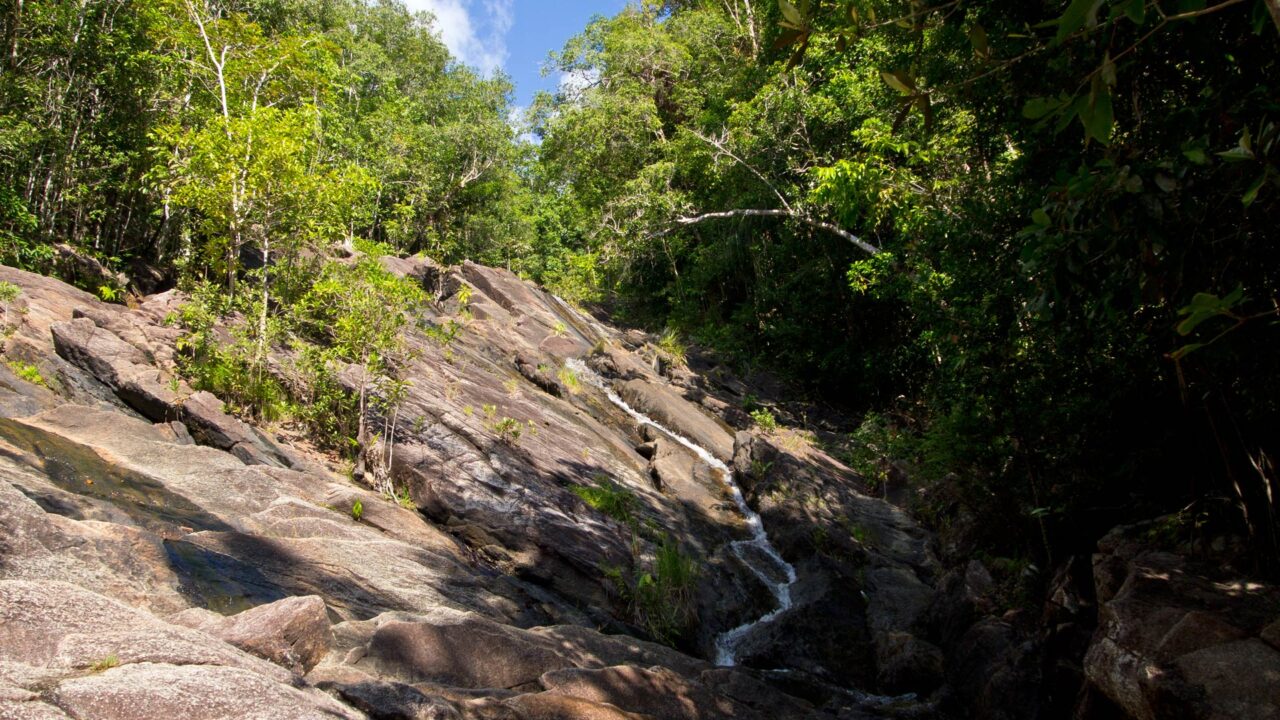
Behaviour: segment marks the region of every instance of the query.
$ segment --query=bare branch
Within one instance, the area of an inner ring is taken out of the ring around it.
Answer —
[[[773,192],[787,212],[792,212],[792,208],[783,195],[762,173],[737,155],[727,147],[723,140],[719,140],[707,137],[690,128],[685,128],[690,134],[715,148],[721,153],[727,155],[750,171]]]
[[[876,255],[882,252],[880,248],[868,243],[852,233],[831,223],[816,219],[789,209],[735,209],[726,211],[712,212],[694,216],[676,218],[674,222],[680,225],[693,225],[710,220],[740,217],[779,217],[788,218],[809,226],[824,230],[847,240],[870,255]],[[652,237],[663,235],[671,230],[655,233]]]

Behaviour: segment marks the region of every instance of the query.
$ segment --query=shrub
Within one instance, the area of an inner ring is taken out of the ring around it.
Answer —
[[[363,504],[361,500],[357,499],[353,503],[351,509],[351,515],[354,521],[359,522],[361,521],[363,514]]]
[[[15,284],[4,281],[0,281],[0,302],[10,302],[16,299],[21,293],[21,289]]]
[[[175,342],[179,353],[179,369],[197,389],[209,391],[220,397],[233,413],[269,422],[283,418],[288,412],[288,395],[284,388],[255,358],[256,338],[250,337],[243,326],[232,329],[233,341],[229,343],[216,332],[233,309],[216,287],[208,283],[201,283],[191,292],[191,300],[180,308],[176,322],[187,331]]]
[[[761,408],[751,412],[750,415],[757,426],[766,432],[773,432],[778,428],[778,424],[774,416],[768,409]]]

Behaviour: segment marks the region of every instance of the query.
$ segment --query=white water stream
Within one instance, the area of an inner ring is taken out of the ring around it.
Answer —
[[[629,405],[614,392],[605,380],[579,359],[568,359],[565,365],[583,381],[604,391],[609,400],[641,424],[651,425],[692,451],[710,466],[718,471],[745,520],[751,535],[749,539],[731,543],[732,549],[741,560],[772,593],[778,606],[758,619],[722,633],[716,639],[716,664],[722,666],[735,665],[737,648],[755,629],[770,622],[792,606],[790,591],[796,580],[795,568],[785,561],[770,542],[760,517],[746,502],[730,468],[704,448],[667,428]],[[761,556],[774,566],[772,573],[761,567],[758,562]],[[780,582],[776,578],[779,573],[786,579]],[[752,548],[757,552],[743,552]]]

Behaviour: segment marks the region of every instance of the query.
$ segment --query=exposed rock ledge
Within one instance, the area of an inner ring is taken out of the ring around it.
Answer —
[[[720,369],[700,373],[657,363],[647,336],[613,330],[505,271],[469,264],[450,270],[421,259],[385,259],[387,268],[421,283],[439,300],[415,312],[422,324],[462,318],[458,289],[470,288],[469,323],[446,348],[415,328],[395,448],[369,447],[368,468],[383,473],[412,500],[410,510],[333,471],[328,460],[282,432],[264,432],[226,413],[217,397],[194,390],[174,374],[178,331],[164,322],[184,299],[174,292],[148,297],[136,310],[110,305],[54,280],[0,267],[0,279],[22,289],[3,309],[5,360],[33,364],[45,383],[35,384],[0,366],[0,718],[689,718],[1036,717],[1045,694],[1039,668],[1043,640],[1012,618],[994,616],[990,577],[979,563],[943,573],[928,534],[894,506],[863,494],[861,479],[800,434],[754,432],[739,407],[746,386]],[[1178,702],[1195,717],[1275,718],[1279,625],[1262,610],[1275,591],[1251,587],[1237,604],[1209,604],[1221,591],[1174,558],[1119,550],[1107,545],[1096,563],[1101,620],[1082,672],[1090,688],[1081,707],[1159,718]],[[730,544],[748,534],[716,470],[659,430],[642,428],[598,391],[563,374],[569,358],[587,359],[627,402],[733,465],[748,499],[797,573],[792,607],[742,643],[736,668],[712,667],[714,637],[772,609],[772,599]],[[649,561],[659,532],[672,535],[701,568],[695,596],[699,620],[677,650],[646,641],[609,575]],[[633,525],[594,511],[571,490],[603,478],[635,496]],[[522,427],[518,443],[501,437],[484,407]],[[1172,594],[1158,588],[1163,576],[1182,578]],[[289,355],[282,350],[273,367],[287,378]]]

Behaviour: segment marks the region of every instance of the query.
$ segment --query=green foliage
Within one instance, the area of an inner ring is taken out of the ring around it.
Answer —
[[[518,445],[525,428],[520,421],[510,417],[500,416],[497,405],[485,404],[482,408],[485,418],[485,426],[492,432],[497,435],[500,441],[514,447]]]
[[[0,281],[0,303],[6,303],[11,302],[18,298],[21,294],[21,288],[14,284],[6,281]]]
[[[778,424],[772,412],[766,408],[760,408],[750,413],[751,418],[757,427],[766,432],[772,432],[778,429]]]
[[[557,371],[557,376],[562,385],[572,394],[576,394],[580,393],[582,388],[580,380],[575,372],[571,369],[567,367],[562,367]]]
[[[978,542],[1046,559],[1065,548],[1087,547],[1114,520],[1089,508],[1123,506],[1136,515],[1164,512],[1207,494],[1241,498],[1253,519],[1275,515],[1264,489],[1275,475],[1260,458],[1276,455],[1265,429],[1280,422],[1275,364],[1280,361],[1273,228],[1280,225],[1280,128],[1275,105],[1280,39],[1263,2],[1170,5],[1157,12],[1138,0],[1031,5],[1010,0],[929,6],[876,0],[853,3],[777,3],[748,22],[732,2],[634,7],[589,26],[555,58],[559,70],[598,80],[578,92],[541,97],[532,113],[542,144],[531,184],[544,193],[535,277],[552,278],[567,263],[588,255],[594,292],[631,323],[680,328],[736,360],[785,372],[825,399],[876,412],[855,438],[850,461],[874,481],[887,473],[889,456],[938,488],[922,494],[924,508],[943,525],[958,507],[979,515]],[[1272,558],[1280,558],[1280,538],[1261,525],[1252,532]],[[883,251],[869,255],[849,234]]]
[[[47,388],[48,384],[40,372],[38,367],[33,364],[17,360],[10,360],[5,363],[16,376],[25,381],[39,386]]]
[[[655,640],[672,646],[687,634],[697,620],[697,608],[694,599],[698,569],[694,559],[683,553],[678,543],[669,536],[664,535],[656,550],[655,556],[646,569],[637,570],[631,578],[621,568],[605,568],[606,578],[611,580],[615,590],[628,605],[633,621]]]
[[[187,3],[180,0],[108,0],[81,6],[52,0],[27,0],[15,9],[6,37],[6,54],[23,60],[5,65],[0,82],[0,262],[43,272],[55,271],[54,240],[100,258],[143,259],[164,269],[178,267],[196,277],[217,278],[231,289],[256,262],[252,255],[290,256],[304,245],[348,241],[373,255],[426,250],[443,259],[506,262],[529,243],[528,194],[517,171],[525,153],[507,122],[510,84],[504,77],[485,78],[451,59],[434,26],[422,22],[398,2]],[[276,267],[256,272],[259,288],[270,287]]]
[[[570,487],[570,491],[581,499],[590,507],[628,526],[632,526],[636,523],[637,499],[633,493],[604,476],[595,478],[595,485],[575,485]]]
[[[110,654],[92,663],[89,668],[89,672],[95,674],[100,673],[120,665],[120,661],[117,655]]]
[[[406,509],[411,510],[417,510],[417,506],[410,494],[409,489],[406,487],[400,490],[394,497],[397,504]]]
[[[288,414],[288,395],[281,383],[255,358],[256,340],[246,326],[226,327],[223,319],[233,309],[230,301],[211,284],[203,283],[194,287],[190,300],[181,307],[177,321],[184,333],[175,344],[179,354],[179,368],[197,390],[206,390],[220,397],[231,412],[263,421],[279,420]]]
[[[359,523],[362,519],[364,510],[362,501],[360,499],[356,499],[351,506],[350,513],[353,520]]]
[[[668,328],[659,336],[658,347],[668,360],[677,366],[685,366],[687,362],[687,347],[678,332],[672,328]]]

